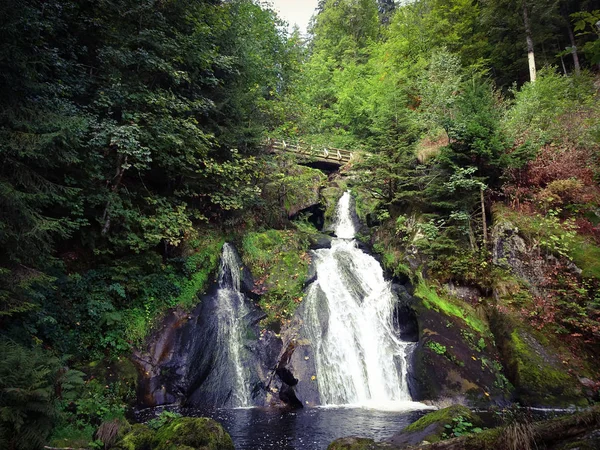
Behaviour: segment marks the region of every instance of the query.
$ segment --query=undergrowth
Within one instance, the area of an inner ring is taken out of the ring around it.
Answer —
[[[242,246],[242,260],[249,267],[255,278],[255,292],[262,295],[258,304],[268,317],[263,322],[263,326],[279,330],[281,323],[291,317],[299,304],[303,299],[303,289],[310,261],[310,257],[308,252],[309,242],[307,234],[295,229],[281,230],[272,229],[262,232],[250,232],[243,237]]]

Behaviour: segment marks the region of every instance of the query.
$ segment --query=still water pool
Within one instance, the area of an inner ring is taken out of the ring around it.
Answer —
[[[199,417],[210,417],[221,423],[227,430],[233,439],[236,450],[265,450],[269,449],[286,450],[323,450],[335,439],[348,436],[358,436],[381,440],[388,438],[425,414],[428,411],[384,411],[362,408],[328,408],[309,408],[293,411],[255,408],[206,410],[168,408],[186,416]],[[163,409],[139,411],[138,420],[145,421],[159,414]]]

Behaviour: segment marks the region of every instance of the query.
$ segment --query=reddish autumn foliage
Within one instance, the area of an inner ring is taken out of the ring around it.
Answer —
[[[502,192],[513,208],[529,213],[545,213],[551,209],[557,209],[570,210],[561,216],[566,219],[569,214],[577,219],[578,230],[582,233],[592,236],[600,243],[600,228],[596,227],[582,216],[600,203],[600,189],[596,181],[596,177],[600,170],[597,159],[592,150],[573,147],[558,148],[545,145],[540,151],[536,158],[521,169],[515,169],[507,172],[508,182],[502,187]]]

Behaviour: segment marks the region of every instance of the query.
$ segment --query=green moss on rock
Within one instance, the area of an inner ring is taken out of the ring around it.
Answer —
[[[175,420],[169,424],[164,426],[157,431],[155,440],[156,444],[152,450],[186,450],[190,449],[199,450],[234,450],[233,440],[220,424],[213,420],[208,418],[199,418],[183,417]]]
[[[377,450],[386,448],[390,448],[375,442],[371,439],[354,437],[345,437],[337,440],[331,443],[327,448],[327,450]]]
[[[466,407],[461,405],[453,405],[453,406],[435,411],[427,414],[403,430],[400,435],[395,436],[394,440],[395,444],[401,441],[408,443],[415,444],[424,441],[432,443],[442,440],[444,434],[447,430],[446,425],[453,425],[453,419],[461,417],[467,421],[473,423],[481,423],[481,420]]]
[[[521,400],[526,403],[535,405],[539,404],[557,406],[563,406],[574,404],[584,406],[588,403],[583,399],[578,385],[575,379],[568,374],[565,368],[556,366],[553,356],[549,354],[550,350],[545,348],[531,335],[519,329],[514,329],[510,335],[511,359],[509,363],[513,371],[518,394]]]
[[[472,307],[463,302],[458,303],[448,298],[440,296],[433,287],[429,286],[425,281],[421,279],[418,284],[414,294],[421,299],[426,307],[463,320],[470,328],[484,335],[489,335],[489,329],[486,323],[479,319]]]
[[[156,436],[156,432],[145,425],[139,424],[134,424],[128,433],[123,436],[112,448],[116,450],[149,450],[153,448]]]

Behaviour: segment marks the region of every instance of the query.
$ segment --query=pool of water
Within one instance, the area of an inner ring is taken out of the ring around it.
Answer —
[[[390,437],[428,412],[423,410],[409,411],[384,411],[364,408],[328,407],[326,408],[308,408],[292,411],[261,408],[204,410],[167,408],[187,416],[198,417],[210,417],[221,423],[227,430],[233,439],[236,450],[261,450],[265,449],[290,450],[324,450],[334,440],[341,437],[354,436],[368,437],[377,440],[382,440]],[[145,421],[159,414],[163,409],[151,409],[138,412],[138,420]]]

